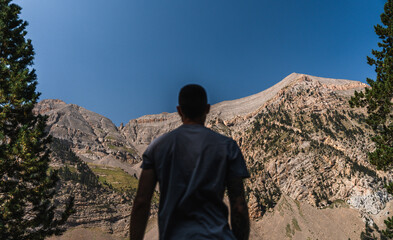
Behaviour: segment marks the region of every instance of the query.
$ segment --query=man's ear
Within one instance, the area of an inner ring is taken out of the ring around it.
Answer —
[[[175,107],[177,108],[177,111],[181,118],[182,116],[183,118],[183,114],[181,110],[180,106]]]

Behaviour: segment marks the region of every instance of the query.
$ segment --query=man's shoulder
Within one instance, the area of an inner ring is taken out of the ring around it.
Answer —
[[[169,132],[163,134],[152,140],[148,147],[149,148],[151,148],[157,145],[161,145],[160,144],[168,142],[169,139],[174,137],[174,135],[176,131],[176,130],[176,129]]]
[[[207,129],[205,130],[209,132],[209,137],[214,138],[219,141],[225,143],[234,142],[234,140],[230,137],[224,135],[213,130],[209,128],[205,128]]]
[[[204,126],[192,126],[183,125],[179,127],[158,137],[155,139],[150,143],[148,148],[152,149],[156,147],[156,146],[169,145],[178,138],[179,135],[190,134],[190,131],[192,131],[200,133],[200,137],[207,141],[213,142],[219,144],[232,144],[236,142],[233,139],[229,137],[214,131],[211,129]]]
[[[150,148],[154,148],[154,146],[161,145],[164,143],[169,144],[171,140],[172,139],[176,138],[176,135],[180,133],[181,126],[175,129],[165,133],[157,137],[151,141],[148,147],[148,149]]]

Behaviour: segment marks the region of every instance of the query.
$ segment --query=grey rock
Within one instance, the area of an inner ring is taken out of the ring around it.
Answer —
[[[367,194],[361,195],[354,195],[349,198],[348,202],[351,206],[355,208],[363,211],[367,213],[375,215],[385,208],[387,202],[388,202],[393,199],[393,197],[387,193],[385,189],[380,191],[375,191]]]

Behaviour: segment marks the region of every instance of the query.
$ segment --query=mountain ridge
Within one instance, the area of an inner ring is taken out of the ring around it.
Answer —
[[[210,112],[207,117],[207,126],[211,126],[215,122],[228,122],[229,125],[237,125],[236,122],[241,122],[241,125],[246,125],[250,123],[252,119],[260,110],[266,106],[266,103],[280,93],[283,89],[300,81],[307,81],[319,83],[321,87],[332,90],[343,96],[347,96],[357,90],[361,90],[369,85],[357,81],[338,79],[316,77],[305,74],[292,73],[278,83],[267,89],[247,97],[233,100],[220,102],[212,105]],[[175,113],[166,113],[146,115],[130,120],[121,130],[122,134],[128,141],[134,145],[140,154],[146,149],[147,145],[151,142],[152,138],[174,129],[181,125],[180,117]],[[240,126],[238,131],[245,127]]]
[[[241,116],[256,110],[267,101],[273,97],[283,88],[286,87],[297,80],[307,78],[318,81],[325,87],[338,91],[347,91],[360,90],[368,86],[368,85],[359,81],[352,80],[328,78],[313,76],[308,74],[296,73],[294,72],[272,86],[255,94],[237,99],[222,101],[212,105],[210,114],[215,115],[215,114],[223,120],[241,115]],[[170,119],[174,115],[178,116],[176,112],[170,113],[166,112],[144,115],[128,121],[135,121],[139,123],[160,122]],[[43,114],[57,107],[56,105],[72,106],[83,109],[87,111],[93,112],[78,105],[71,103],[68,104],[60,99],[44,99],[39,102],[38,105],[44,103],[50,106],[46,108],[34,109],[38,113]],[[124,127],[122,124],[116,126],[111,119],[100,114],[94,113],[110,121],[113,126],[118,130]],[[235,109],[235,111],[227,114],[228,108]],[[243,105],[250,103],[251,102],[255,102],[252,107]],[[236,107],[227,107],[231,105],[236,105]],[[258,104],[258,108],[254,106]],[[156,119],[153,117],[159,117]],[[225,109],[223,113],[223,109]]]
[[[257,105],[261,105],[267,101],[271,98],[283,88],[289,85],[299,79],[309,78],[313,80],[318,81],[326,87],[328,88],[334,85],[341,86],[334,89],[338,91],[355,90],[360,90],[363,88],[368,87],[368,85],[359,81],[342,79],[326,78],[322,77],[318,77],[307,74],[297,73],[294,72],[289,75],[277,83],[270,87],[257,93],[244,97],[238,99],[228,100],[222,101],[212,105],[210,114],[214,114],[219,111],[221,115],[222,109],[234,104],[235,105],[241,105],[242,110],[235,113],[240,116],[242,112],[245,112],[243,105],[251,102],[256,100]],[[167,116],[163,118],[166,119],[169,115],[177,114],[176,112],[170,113],[165,112],[165,113],[152,114],[144,115],[134,119],[129,120],[132,121],[134,120],[143,122],[144,119],[150,119],[154,116]],[[236,110],[241,107],[236,106]],[[256,110],[256,107],[251,108]],[[222,115],[226,116],[227,113]]]

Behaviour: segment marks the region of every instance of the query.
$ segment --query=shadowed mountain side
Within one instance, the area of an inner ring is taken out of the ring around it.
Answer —
[[[135,149],[119,132],[116,126],[107,118],[98,114],[73,104],[67,104],[60,100],[47,99],[42,101],[37,104],[34,110],[37,113],[48,116],[48,131],[52,136],[69,141],[72,145],[73,151],[83,160],[87,162],[115,167],[119,167],[131,174],[135,173],[131,167],[131,165],[140,161],[140,158]]]
[[[69,196],[74,196],[74,207],[75,213],[69,217],[66,224],[67,228],[79,227],[96,229],[100,229],[100,232],[112,233],[119,237],[126,237],[128,233],[131,208],[131,200],[135,194],[138,182],[136,178],[129,175],[120,169],[111,167],[93,164],[87,164],[78,157],[75,154],[71,149],[71,143],[65,140],[54,138],[50,144],[51,154],[51,169],[57,169],[60,179],[57,190],[55,202],[64,203]],[[70,235],[66,234],[65,236],[75,236],[76,232]],[[77,232],[84,236],[84,233],[78,230]],[[70,237],[65,239],[83,239]]]

